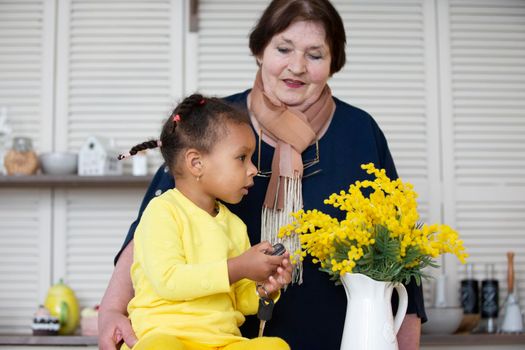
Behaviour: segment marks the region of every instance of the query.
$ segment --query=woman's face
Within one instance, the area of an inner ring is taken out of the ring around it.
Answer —
[[[331,54],[326,40],[324,27],[320,23],[308,21],[299,21],[290,25],[287,29],[273,37],[265,49],[262,56],[257,58],[261,68],[261,74],[265,92],[285,104],[303,111],[318,99],[330,76]]]

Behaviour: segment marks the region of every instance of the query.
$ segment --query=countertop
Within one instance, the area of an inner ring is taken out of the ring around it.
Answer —
[[[454,346],[497,345],[514,345],[525,344],[525,334],[482,334],[450,335],[427,335],[423,334],[421,340],[421,346],[446,346],[450,345]],[[97,346],[97,338],[89,336],[43,336],[21,335],[0,335],[0,345],[49,345],[72,346]]]

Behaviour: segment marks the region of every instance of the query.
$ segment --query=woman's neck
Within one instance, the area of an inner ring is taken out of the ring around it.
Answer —
[[[265,133],[261,132],[261,128],[254,113],[252,111],[250,107],[251,103],[251,99],[252,91],[250,91],[246,99],[247,103],[247,108],[251,122],[257,136],[262,138],[262,142],[263,141],[273,147],[276,147],[276,142],[269,137]],[[328,129],[335,112],[336,107],[335,103],[332,111],[329,122],[322,128],[318,134],[318,141],[322,138]]]

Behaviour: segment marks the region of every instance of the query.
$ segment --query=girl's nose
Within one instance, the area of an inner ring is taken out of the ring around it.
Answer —
[[[258,170],[256,166],[254,165],[252,161],[251,160],[249,166],[248,171],[248,175],[249,177],[253,177],[257,174]]]

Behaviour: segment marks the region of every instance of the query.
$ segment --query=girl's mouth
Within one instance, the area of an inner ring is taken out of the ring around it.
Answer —
[[[249,191],[249,190],[253,185],[252,183],[251,185],[243,187],[242,191],[244,195],[247,195]]]

